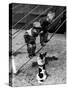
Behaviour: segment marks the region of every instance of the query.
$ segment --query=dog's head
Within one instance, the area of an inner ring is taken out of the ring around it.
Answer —
[[[45,63],[45,59],[47,52],[43,53],[39,53],[39,57],[38,55],[37,60],[38,65],[43,65]]]
[[[40,53],[39,55],[40,59],[42,59],[46,56],[47,52],[43,53]]]

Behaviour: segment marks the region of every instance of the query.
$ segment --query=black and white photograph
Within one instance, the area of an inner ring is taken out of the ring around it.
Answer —
[[[45,4],[46,5],[37,4],[19,3],[10,3],[9,6],[9,86],[16,87],[33,86],[50,85],[66,84],[66,47],[66,8],[67,10],[66,6],[53,5],[49,5]]]

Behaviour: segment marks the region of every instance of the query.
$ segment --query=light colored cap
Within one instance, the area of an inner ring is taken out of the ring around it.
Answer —
[[[34,22],[33,25],[35,27],[41,27],[41,26],[40,22]]]

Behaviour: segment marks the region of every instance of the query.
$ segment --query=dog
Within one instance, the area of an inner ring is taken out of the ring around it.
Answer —
[[[47,52],[43,53],[40,53],[38,57],[37,58],[38,68],[38,72],[37,77],[38,83],[42,83],[46,80],[47,76],[45,65],[45,59]]]

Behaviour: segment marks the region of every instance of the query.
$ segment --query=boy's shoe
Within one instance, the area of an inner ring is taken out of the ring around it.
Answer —
[[[45,43],[41,43],[41,46],[45,46],[47,44]]]
[[[48,40],[44,41],[46,43],[50,40],[46,39]]]
[[[34,54],[33,52],[32,56],[36,56],[35,52]]]
[[[29,57],[30,59],[36,55],[34,52],[31,56],[30,54]]]

